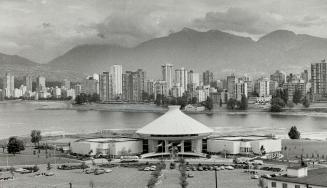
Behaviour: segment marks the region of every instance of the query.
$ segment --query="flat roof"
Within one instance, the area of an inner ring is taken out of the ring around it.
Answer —
[[[219,140],[234,141],[251,141],[260,140],[275,139],[269,136],[262,136],[254,135],[250,135],[248,136],[229,136],[213,137],[209,137],[209,139]]]
[[[130,138],[120,137],[110,137],[106,138],[89,138],[77,140],[76,142],[88,142],[105,143],[122,142],[131,141],[138,141],[139,139]]]
[[[293,177],[282,176],[276,177],[266,178],[266,179],[278,181],[282,182],[286,182],[302,184],[307,184],[316,186],[320,186],[327,187],[327,168],[322,168],[318,169],[308,170],[308,175],[304,177],[299,178]]]

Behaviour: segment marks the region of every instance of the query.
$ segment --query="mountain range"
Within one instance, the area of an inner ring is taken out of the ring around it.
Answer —
[[[31,71],[36,70],[50,75],[56,78],[56,74],[61,74],[60,78],[69,75],[76,78],[97,72],[108,71],[110,66],[114,64],[119,64],[123,65],[124,70],[134,70],[140,68],[144,69],[147,73],[148,77],[158,79],[161,77],[160,72],[160,65],[167,63],[173,64],[175,68],[184,67],[188,69],[192,69],[198,72],[209,70],[219,75],[225,75],[234,72],[243,73],[247,72],[256,74],[272,72],[277,69],[294,71],[298,71],[308,67],[314,62],[318,62],[326,57],[327,47],[327,39],[312,36],[304,34],[295,34],[294,32],[285,30],[277,30],[267,34],[256,41],[250,38],[240,36],[217,30],[211,30],[204,32],[197,31],[189,28],[185,28],[178,32],[172,33],[167,36],[153,39],[144,42],[134,47],[123,47],[115,45],[110,45],[88,44],[77,46],[46,64],[41,65],[17,56],[6,56],[0,53],[0,71],[4,65],[8,69],[12,69],[18,72]]]

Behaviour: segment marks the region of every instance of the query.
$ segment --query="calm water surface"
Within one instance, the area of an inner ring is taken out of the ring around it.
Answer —
[[[147,113],[125,112],[91,111],[61,110],[38,110],[44,105],[41,103],[20,103],[0,103],[0,138],[6,138],[15,135],[28,135],[32,129],[39,129],[43,132],[54,132],[59,131],[69,133],[86,133],[93,132],[105,129],[124,129],[128,128],[135,129],[139,128],[145,125],[161,115],[161,113]],[[217,134],[227,135],[228,134],[274,134],[284,136],[292,125],[296,125],[304,137],[327,138],[327,114],[319,113],[310,113],[274,114],[262,112],[248,112],[244,113],[223,112],[211,115],[203,114],[190,114],[190,116],[215,130]]]

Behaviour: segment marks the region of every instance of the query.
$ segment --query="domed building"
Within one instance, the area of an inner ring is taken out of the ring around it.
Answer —
[[[170,155],[172,152],[178,155],[202,156],[202,144],[203,139],[209,136],[213,131],[212,129],[206,126],[198,121],[193,119],[180,111],[179,106],[169,106],[169,110],[166,113],[143,127],[136,132],[143,140],[143,152],[148,153],[143,156],[146,157],[165,155]]]

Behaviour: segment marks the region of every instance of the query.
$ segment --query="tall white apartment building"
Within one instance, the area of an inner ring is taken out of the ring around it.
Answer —
[[[113,98],[116,98],[121,96],[122,94],[122,65],[114,65],[110,67],[111,82],[112,92]]]
[[[171,89],[173,85],[173,65],[171,64],[165,64],[161,66],[162,70],[162,80],[167,82],[167,85],[168,89]]]
[[[176,69],[175,72],[175,83],[180,85],[180,87],[181,87],[185,90],[183,91],[187,91],[188,78],[188,74],[187,70],[183,67],[179,69]]]

